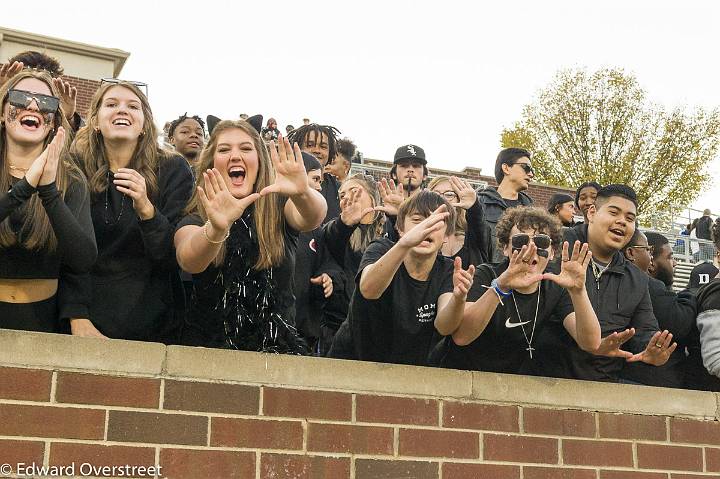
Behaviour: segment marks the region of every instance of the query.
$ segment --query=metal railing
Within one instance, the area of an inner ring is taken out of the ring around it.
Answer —
[[[374,177],[377,180],[389,176],[390,168],[367,164],[353,163],[351,165],[350,175],[360,173],[367,174]],[[485,189],[489,184],[485,181],[472,179],[463,177],[464,176],[459,175],[478,191]],[[427,179],[431,179],[436,175],[429,174]]]
[[[667,238],[672,249],[674,257],[678,262],[695,263],[706,261],[712,261],[715,254],[715,247],[712,241],[695,238],[689,236],[681,235],[661,230],[647,229],[643,229],[643,231],[652,231],[661,234]]]

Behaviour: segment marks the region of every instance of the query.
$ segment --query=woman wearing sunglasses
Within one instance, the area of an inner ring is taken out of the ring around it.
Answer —
[[[546,352],[538,343],[538,338],[552,321],[559,321],[583,350],[594,351],[600,346],[600,328],[585,288],[585,272],[592,256],[586,244],[581,248],[578,241],[569,256],[567,242],[562,245],[560,272],[556,274],[548,267],[561,242],[560,224],[546,212],[533,207],[520,207],[507,210],[498,223],[496,229],[499,246],[505,257],[504,261],[496,265],[485,264],[477,269],[461,325],[451,336],[446,338],[437,351],[440,365],[451,368],[521,374],[534,374],[551,375],[549,370],[538,370],[537,363]]]
[[[157,144],[157,132],[146,96],[136,84],[125,82],[104,82],[93,97],[86,127],[79,131],[74,146],[74,151],[88,179],[91,195],[91,212],[99,253],[98,259],[88,278],[83,281],[90,299],[86,313],[71,322],[73,334],[128,339],[173,342],[178,340],[183,297],[172,245],[173,232],[192,191],[192,174],[184,158],[160,150]]]
[[[201,346],[297,354],[310,352],[296,332],[293,278],[298,232],[314,230],[326,215],[327,206],[321,194],[310,187],[299,146],[291,146],[287,139],[280,137],[277,147],[274,141],[266,147],[257,130],[246,121],[220,121],[214,128],[198,161],[197,188],[188,206],[188,214],[178,225],[174,238],[178,262],[183,270],[193,274],[195,292],[183,338],[184,344]]]
[[[0,328],[55,332],[61,329],[60,319],[67,319],[79,313],[74,307],[81,292],[65,283],[66,275],[87,273],[95,260],[97,253],[90,217],[87,187],[81,172],[68,161],[66,134],[69,129],[51,78],[47,73],[29,72],[18,73],[0,88],[1,107],[0,124],[0,228]]]
[[[455,177],[439,176],[432,179],[428,185],[428,189],[437,193],[444,197],[457,211],[456,219],[455,234],[449,238],[441,250],[443,255],[451,258],[457,256],[461,258],[463,265],[477,265],[491,261],[491,231],[484,221],[483,209],[478,201],[476,192],[466,181]]]

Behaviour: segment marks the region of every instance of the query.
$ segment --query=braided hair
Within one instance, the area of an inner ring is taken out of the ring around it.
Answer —
[[[287,137],[290,142],[293,143],[297,142],[301,149],[305,147],[306,139],[311,132],[315,132],[315,137],[319,139],[323,134],[327,137],[329,150],[328,163],[332,162],[336,156],[338,151],[337,142],[338,141],[337,137],[341,132],[333,126],[327,125],[320,125],[315,123],[311,123],[292,130]]]
[[[178,125],[187,119],[191,119],[196,121],[201,127],[203,131],[203,135],[207,134],[206,133],[205,123],[198,115],[188,116],[186,112],[175,120],[172,121],[168,129],[168,138],[173,138],[174,132]]]

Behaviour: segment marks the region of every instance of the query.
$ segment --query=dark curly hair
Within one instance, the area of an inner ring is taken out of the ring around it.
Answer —
[[[290,143],[297,143],[301,149],[305,147],[306,140],[310,132],[315,132],[315,137],[319,139],[322,133],[327,137],[329,152],[327,163],[332,163],[338,152],[337,137],[341,132],[333,126],[325,125],[320,125],[315,123],[311,123],[292,130],[287,136]]]
[[[17,54],[7,61],[11,64],[16,61],[22,62],[25,68],[28,68],[47,71],[54,78],[64,75],[64,70],[57,59],[41,52],[29,50]]]
[[[171,122],[168,131],[168,138],[173,138],[174,132],[178,125],[187,119],[191,119],[196,121],[201,127],[203,131],[204,136],[206,132],[205,123],[199,116],[195,115],[191,116],[187,116],[187,112],[182,115],[176,119]]]
[[[561,224],[557,218],[551,215],[545,210],[535,207],[514,207],[506,210],[499,220],[496,226],[496,233],[498,246],[502,251],[510,243],[511,231],[514,225],[521,230],[532,229],[538,232],[549,235],[552,241],[552,249],[557,252],[562,244]]]

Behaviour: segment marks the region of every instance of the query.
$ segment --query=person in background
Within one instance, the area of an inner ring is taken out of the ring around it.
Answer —
[[[563,227],[571,227],[575,224],[574,220],[575,210],[574,200],[572,196],[562,193],[552,195],[548,204],[547,211],[552,215],[557,217]]]
[[[289,124],[285,126],[286,134],[287,135],[288,135],[295,129],[293,125]]]
[[[322,195],[310,187],[299,146],[281,137],[278,145],[271,143],[268,149],[255,128],[246,121],[226,121],[217,123],[199,160],[196,190],[188,205],[187,214],[178,224],[174,237],[177,260],[183,270],[193,274],[195,291],[182,338],[183,344],[210,347],[296,354],[306,354],[310,351],[295,329],[295,303],[293,279],[298,233],[312,230],[319,226],[327,210]]]
[[[168,131],[168,139],[178,153],[184,157],[192,167],[195,162],[204,145],[205,135],[205,123],[198,115],[189,116],[185,113],[169,124]]]
[[[337,154],[334,160],[326,165],[324,171],[336,177],[339,183],[343,183],[350,173],[351,165],[351,161],[356,152],[356,146],[349,138],[345,138],[337,140]]]
[[[280,135],[280,132],[277,127],[277,121],[273,118],[269,118],[265,127],[262,128],[261,133],[263,140],[267,142],[272,141],[277,141]]]
[[[69,319],[84,314],[75,306],[82,297],[81,291],[65,279],[72,274],[81,275],[89,271],[98,255],[90,217],[89,196],[85,179],[68,155],[68,125],[54,82],[47,72],[23,71],[0,85],[0,328],[52,332],[65,331]]]
[[[520,206],[532,206],[533,202],[532,198],[525,193],[534,177],[534,171],[531,164],[531,153],[523,148],[506,148],[499,153],[495,165],[495,178],[498,184],[497,188],[488,187],[478,193],[478,197],[484,211],[484,219],[490,228],[493,248],[492,257],[492,262],[500,262],[504,256],[496,246],[495,226],[504,212],[509,208]]]
[[[104,336],[112,338],[174,343],[178,342],[184,304],[183,291],[172,243],[172,234],[192,192],[192,173],[185,158],[176,154],[172,155],[159,148],[153,115],[146,96],[134,83],[103,83],[94,95],[86,126],[78,132],[72,149],[87,178],[90,187],[91,213],[99,255],[90,275],[81,280],[86,292],[86,310],[84,315],[71,321],[73,334],[84,336]]]
[[[579,212],[583,215],[584,223],[587,223],[588,219],[587,214],[589,207],[594,204],[598,192],[601,188],[601,185],[594,181],[590,181],[582,184],[577,188],[575,198],[575,204]]]

